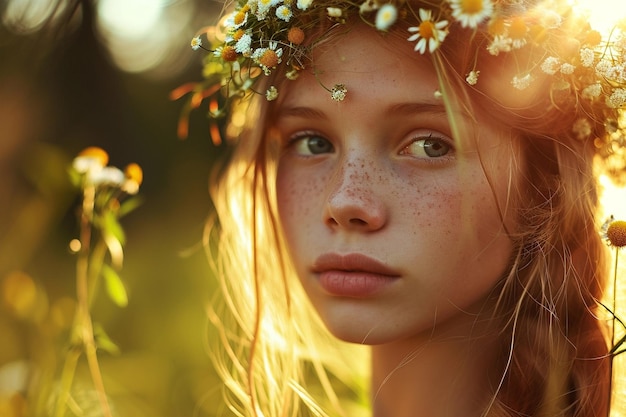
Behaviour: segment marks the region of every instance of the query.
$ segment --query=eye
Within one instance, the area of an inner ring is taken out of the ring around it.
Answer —
[[[430,135],[426,137],[417,138],[414,140],[407,146],[401,150],[400,154],[407,155],[411,155],[423,158],[439,158],[448,155],[453,149],[451,145],[445,139],[436,137]]]
[[[291,143],[297,154],[306,156],[330,153],[334,152],[334,147],[328,139],[316,134],[307,133],[305,134],[299,135],[292,140]]]

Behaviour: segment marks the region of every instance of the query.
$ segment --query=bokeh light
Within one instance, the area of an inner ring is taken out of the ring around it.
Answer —
[[[54,22],[58,16],[62,15],[65,10],[70,4],[70,0],[60,0],[56,1],[44,0],[10,0],[6,5],[6,9],[1,17],[3,26],[16,33],[26,34],[34,32],[42,28],[43,25],[50,21]]]

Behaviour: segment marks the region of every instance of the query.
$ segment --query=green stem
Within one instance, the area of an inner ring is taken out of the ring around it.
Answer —
[[[77,313],[78,320],[77,324],[80,330],[79,334],[86,356],[92,380],[98,395],[103,413],[104,417],[112,417],[103,382],[97,358],[93,329],[93,325],[90,312],[89,270],[91,231],[95,201],[95,187],[89,184],[84,190],[82,210],[80,218],[80,238],[82,246],[77,261],[77,284],[76,282],[78,308]]]
[[[56,417],[63,417],[64,413],[70,394],[74,375],[77,363],[81,353],[79,349],[72,347],[67,353],[62,372],[60,386],[61,390],[57,399],[54,415]]]

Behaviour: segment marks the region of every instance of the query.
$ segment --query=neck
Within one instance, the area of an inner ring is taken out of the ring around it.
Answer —
[[[485,337],[464,337],[453,335],[430,336],[422,340],[412,339],[372,347],[372,400],[375,417],[479,417],[483,415],[493,392],[494,385],[489,382],[490,371],[496,361],[494,343]]]

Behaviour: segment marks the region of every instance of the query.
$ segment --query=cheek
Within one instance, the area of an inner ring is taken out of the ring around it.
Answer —
[[[305,178],[285,168],[279,168],[277,180],[277,195],[278,209],[282,225],[290,246],[294,245],[298,236],[307,233],[305,229],[309,228],[313,221],[320,221],[321,217],[320,212],[320,197],[323,191],[324,177]]]

